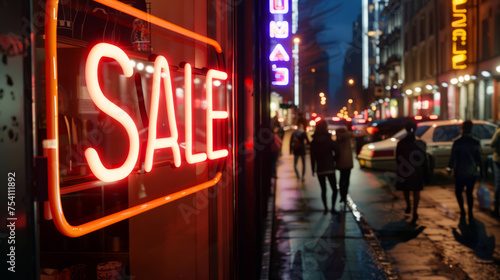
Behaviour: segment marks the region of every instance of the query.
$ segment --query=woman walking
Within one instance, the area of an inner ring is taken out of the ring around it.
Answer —
[[[415,138],[415,133],[417,126],[414,122],[408,122],[405,126],[407,133],[406,137],[405,137],[398,142],[396,149],[397,175],[398,184],[397,184],[396,188],[403,191],[404,196],[407,206],[405,212],[408,214],[413,212],[412,222],[416,222],[418,218],[418,208],[420,197],[420,193],[423,189],[424,183],[429,182],[429,177],[426,150],[426,143]],[[410,191],[413,192],[413,210],[410,201]]]
[[[339,153],[337,143],[332,140],[327,128],[327,124],[323,119],[316,124],[316,130],[313,136],[313,139],[311,143],[311,163],[313,176],[317,173],[321,189],[321,197],[324,207],[324,214],[328,213],[328,208],[326,198],[326,178],[328,178],[332,192],[332,207],[331,213],[336,214],[335,206],[337,194],[337,190],[335,172],[335,168],[336,158]]]
[[[336,129],[337,140],[340,153],[339,154],[336,167],[340,172],[339,186],[340,194],[340,202],[344,204],[344,211],[346,204],[346,199],[350,182],[350,174],[353,167],[353,160],[352,149],[351,144],[352,132],[348,131],[344,128]]]

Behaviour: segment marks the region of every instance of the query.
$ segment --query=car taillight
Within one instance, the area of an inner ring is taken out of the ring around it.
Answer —
[[[351,127],[352,132],[353,131],[355,130],[355,126],[353,124]]]
[[[380,130],[376,127],[367,127],[366,129],[369,134],[374,134],[378,132]]]
[[[372,151],[372,157],[387,157],[394,156],[394,151]]]

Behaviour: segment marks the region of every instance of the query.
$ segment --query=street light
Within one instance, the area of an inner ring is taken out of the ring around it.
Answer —
[[[352,78],[348,80],[348,84],[350,85],[354,85],[354,81]]]
[[[323,92],[320,92],[319,95],[320,97],[324,97],[325,96]]]
[[[351,100],[350,98],[348,101],[349,104],[352,104],[353,102],[352,98]]]

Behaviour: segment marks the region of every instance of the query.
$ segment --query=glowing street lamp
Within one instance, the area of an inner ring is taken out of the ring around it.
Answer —
[[[348,84],[350,85],[354,85],[354,81],[352,78],[348,80]]]

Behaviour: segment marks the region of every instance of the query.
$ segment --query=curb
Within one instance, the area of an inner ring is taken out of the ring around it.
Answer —
[[[383,271],[387,279],[394,280],[399,280],[400,277],[397,271],[392,265],[389,260],[386,253],[381,244],[379,240],[366,220],[362,214],[358,209],[357,206],[349,195],[347,195],[347,203],[352,212],[357,223],[364,237],[367,241],[371,249],[374,260],[377,264],[381,271]]]

